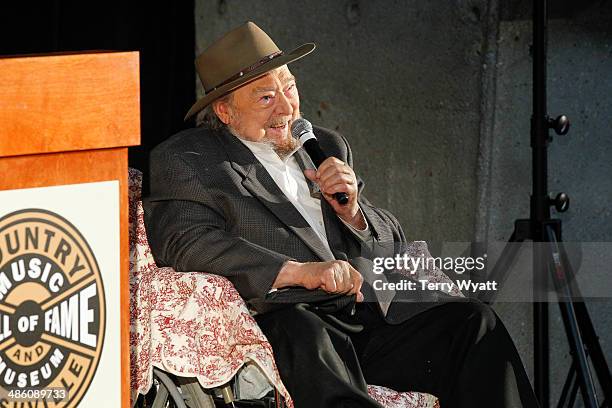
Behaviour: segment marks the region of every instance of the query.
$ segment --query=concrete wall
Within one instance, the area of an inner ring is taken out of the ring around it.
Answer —
[[[571,209],[565,213],[552,215],[563,220],[563,239],[569,242],[612,242],[612,213],[609,206],[612,201],[612,131],[610,127],[612,114],[612,4],[595,3],[575,12],[565,18],[554,18],[549,21],[548,42],[548,112],[553,118],[562,113],[569,116],[572,126],[568,136],[558,136],[552,132],[553,141],[549,146],[549,188],[551,193],[567,192],[571,199]],[[500,22],[495,72],[489,74],[495,81],[495,96],[489,102],[493,107],[483,119],[494,123],[491,130],[482,134],[480,146],[489,146],[483,153],[482,170],[488,174],[489,185],[481,185],[478,235],[485,236],[491,241],[501,241],[508,238],[511,223],[514,219],[528,217],[531,186],[530,116],[532,111],[532,61],[529,50],[532,39],[532,21],[521,18]],[[553,303],[551,310],[551,393],[554,402],[562,386],[571,359],[558,308]],[[531,306],[523,304],[500,304],[495,307],[508,325],[528,367],[532,368],[532,354]],[[612,319],[609,312],[612,304],[609,300],[587,303],[609,363],[612,362]]]
[[[483,28],[480,19],[480,2],[387,1],[317,1],[299,2],[276,0],[241,2],[240,1],[196,1],[197,51],[201,50],[216,37],[247,20],[252,20],[269,33],[282,49],[288,50],[305,42],[315,42],[318,46],[314,53],[290,66],[298,80],[303,113],[313,122],[342,132],[349,140],[354,151],[357,171],[366,181],[366,195],[379,206],[387,208],[399,217],[408,235],[413,239],[471,241],[474,228],[476,185],[476,164],[479,128],[480,57]]]
[[[529,4],[519,0],[515,8],[497,0],[409,1],[370,0],[314,1],[301,2],[274,0],[241,2],[236,0],[196,1],[196,55],[217,37],[249,19],[259,24],[285,51],[311,40],[319,46],[313,54],[289,66],[298,79],[303,113],[313,122],[337,130],[347,136],[353,148],[357,171],[367,183],[366,194],[378,206],[387,208],[399,217],[410,239],[432,241],[436,253],[441,241],[507,240],[515,218],[527,217],[530,182],[529,118],[531,113],[531,78]],[[550,191],[567,191],[572,197],[572,209],[563,215],[565,240],[610,241],[612,234],[612,172],[610,122],[612,115],[612,44],[610,6],[595,1],[593,6],[573,11],[568,19],[551,19],[549,41],[549,114],[567,113],[572,120],[572,130],[566,138],[557,138],[550,148]],[[532,369],[531,306],[526,304],[510,303],[495,305],[513,336],[530,373]],[[570,358],[556,311],[551,318],[553,328],[552,357],[554,396],[558,393]],[[612,322],[607,312],[610,302],[589,305],[608,357],[612,363]]]

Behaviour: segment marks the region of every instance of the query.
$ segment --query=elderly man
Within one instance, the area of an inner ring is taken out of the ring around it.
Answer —
[[[360,192],[363,185],[352,170],[352,154],[346,139],[336,133],[315,126],[314,133],[329,157],[317,169],[291,134],[291,124],[300,117],[300,100],[295,79],[286,65],[310,53],[315,44],[307,44],[284,54],[260,28],[250,22],[229,32],[203,52],[195,63],[206,94],[189,110],[187,117],[197,114],[200,127],[179,133],[156,148],[151,157],[151,196],[144,202],[147,230],[156,261],[182,271],[206,271],[227,277],[256,314],[256,319],[272,345],[280,373],[297,407],[380,407],[367,395],[367,384],[383,385],[399,391],[424,391],[438,396],[443,407],[533,407],[538,406],[518,355],[505,328],[490,308],[474,301],[449,302],[451,296],[435,292],[414,302],[410,294],[372,290],[372,256],[392,256],[408,247],[400,225],[391,213],[371,205]],[[333,195],[341,191],[347,194],[349,202],[341,206]],[[394,272],[384,275],[391,282],[399,280]]]

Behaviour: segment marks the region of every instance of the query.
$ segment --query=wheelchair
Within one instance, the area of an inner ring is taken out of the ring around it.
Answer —
[[[275,364],[271,346],[249,312],[244,301],[227,278],[202,272],[177,272],[167,267],[156,267],[146,236],[141,198],[142,172],[129,168],[128,179],[130,247],[130,374],[132,407],[142,408],[207,408],[232,407],[293,408],[293,402],[282,382]],[[439,408],[439,400],[430,394],[415,392],[398,392],[382,386],[368,385],[368,394],[386,408]],[[240,372],[251,370],[250,381],[241,381]],[[269,388],[261,388],[264,381]]]
[[[134,408],[218,408],[222,407],[233,408],[285,408],[286,406],[276,391],[271,391],[260,399],[235,399],[235,382],[231,383],[214,390],[206,390],[201,387],[197,379],[172,375],[157,368],[153,368],[154,383],[149,392],[144,395],[140,394]]]

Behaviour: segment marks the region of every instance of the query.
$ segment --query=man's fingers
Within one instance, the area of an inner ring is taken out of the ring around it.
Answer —
[[[322,288],[326,291],[332,293],[336,293],[338,288],[334,274],[333,270],[329,271],[329,270],[324,272],[323,283]]]
[[[355,187],[351,184],[341,183],[337,183],[324,189],[325,193],[329,194],[333,194],[339,192],[343,192],[348,194],[349,196],[355,192]]]
[[[336,261],[322,262],[317,265],[323,267],[318,271],[320,279],[319,287],[329,293],[343,293],[349,295],[356,294],[357,299],[363,299],[363,296],[360,291],[363,282],[363,278],[360,273],[351,266],[348,262],[337,260]]]
[[[341,186],[345,186],[344,189],[347,186],[352,189],[355,189],[356,182],[355,179],[348,175],[340,174],[336,174],[325,182],[319,182],[319,185],[323,191],[329,191],[332,187],[340,185]]]
[[[329,166],[326,168],[319,168],[316,174],[318,178],[320,183],[325,183],[329,181],[332,177],[340,175],[341,176],[347,176],[351,179],[355,178],[354,174],[351,168],[344,164],[338,165]]]
[[[338,173],[345,174],[352,174],[352,169],[347,165],[343,163],[333,164],[326,167],[319,167],[316,173],[317,177],[323,180],[327,179],[331,175]]]
[[[332,264],[323,272],[323,283],[322,288],[326,291],[332,293],[341,293],[345,291],[345,285],[343,277],[341,273],[338,273],[336,265]]]
[[[355,198],[357,190],[357,182],[356,177],[352,169],[345,163],[334,157],[330,157],[323,162],[313,176],[313,170],[308,169],[304,171],[305,176],[312,181],[317,183],[326,199],[333,207],[336,213],[344,213],[348,207],[344,206],[340,207],[334,203],[333,194],[341,192],[348,194],[351,201],[355,204]]]
[[[320,172],[326,171],[325,170],[329,167],[339,165],[344,165],[344,162],[337,158],[332,156],[324,160],[318,168]]]
[[[355,286],[356,292],[358,292],[360,291],[363,284],[363,277],[358,271],[354,270],[353,278],[353,282]]]
[[[349,293],[353,290],[354,286],[354,284],[351,278],[351,276],[347,269],[343,269],[342,271],[341,278],[341,285],[339,285],[340,290],[339,291],[339,292],[344,293]]]
[[[308,169],[304,170],[304,175],[310,180],[314,182],[317,182],[316,171],[313,169]]]
[[[345,275],[343,269],[341,265],[335,264],[333,268],[335,283],[336,281],[337,292],[341,292],[345,291],[346,286],[347,282],[346,283]]]
[[[329,186],[340,183],[345,183],[351,185],[357,183],[354,175],[349,172],[338,171],[335,169],[330,169],[330,172],[325,173],[323,177],[315,175],[318,173],[312,169],[305,169],[304,172],[305,177],[312,181],[316,183],[324,190]]]
[[[359,293],[363,282],[363,278],[361,274],[351,265],[348,262],[346,263],[347,267],[347,271],[349,274],[349,278],[351,283],[350,285],[351,289],[349,293],[351,294],[355,294]]]

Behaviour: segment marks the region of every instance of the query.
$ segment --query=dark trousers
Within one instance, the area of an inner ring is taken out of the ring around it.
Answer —
[[[517,351],[505,327],[490,307],[475,301],[446,303],[430,308],[397,325],[389,325],[370,305],[359,304],[353,316],[320,314],[304,304],[257,316],[257,321],[272,345],[280,375],[295,403],[296,408],[381,407],[367,395],[367,384],[386,386],[398,391],[419,391],[432,394],[439,398],[441,408],[464,407],[538,407],[536,399]]]

